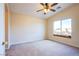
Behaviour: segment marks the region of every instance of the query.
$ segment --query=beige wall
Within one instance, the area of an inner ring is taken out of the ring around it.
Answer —
[[[53,16],[48,19],[48,39],[57,41],[62,42],[66,44],[68,44],[74,46],[79,47],[79,4],[76,5],[68,8],[63,11],[60,12]],[[56,20],[66,19],[67,18],[71,18],[72,20],[72,38],[71,39],[60,37],[53,36],[53,22]]]
[[[48,20],[45,20],[45,39],[48,39]]]
[[[11,37],[10,44],[13,45],[11,44],[16,44],[21,43],[34,41],[41,40],[45,39],[45,27],[46,29],[45,24],[46,26],[45,20],[40,19],[29,15],[22,14],[16,13],[12,13],[11,16]]]

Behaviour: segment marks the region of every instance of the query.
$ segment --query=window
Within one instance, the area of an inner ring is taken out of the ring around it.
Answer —
[[[60,20],[56,21],[53,23],[54,29],[54,35],[66,37],[71,37],[71,31],[72,33],[71,24],[71,19],[67,19],[63,20]]]

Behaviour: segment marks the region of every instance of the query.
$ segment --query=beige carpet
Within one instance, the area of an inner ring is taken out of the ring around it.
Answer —
[[[38,41],[29,43],[25,43],[11,46],[11,48],[7,50],[6,51],[6,55],[9,56],[79,56],[79,49],[77,48],[71,47],[57,42],[46,40],[40,40],[42,41]]]

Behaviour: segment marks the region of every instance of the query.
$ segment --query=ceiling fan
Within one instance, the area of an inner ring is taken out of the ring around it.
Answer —
[[[48,4],[50,3],[40,3],[43,7],[43,9],[37,10],[37,12],[44,11],[44,16],[48,11],[52,11],[55,12],[57,10],[51,8],[55,6],[59,3],[54,3],[50,5]]]

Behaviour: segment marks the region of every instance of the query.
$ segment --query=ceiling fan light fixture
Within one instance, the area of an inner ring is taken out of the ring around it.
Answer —
[[[43,7],[43,9],[37,10],[37,12],[42,11],[44,11],[44,14],[48,13],[50,11],[55,12],[57,10],[51,8],[59,3],[54,3],[50,5],[49,3],[40,3]]]
[[[45,14],[46,13],[50,11],[49,9],[44,9]]]

